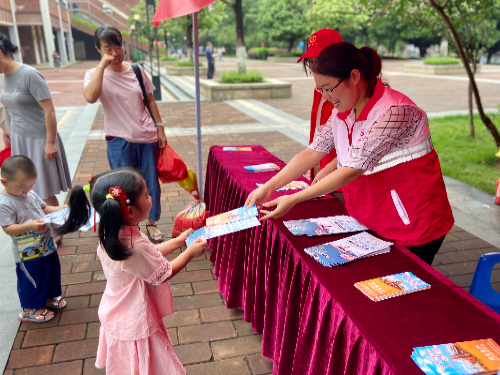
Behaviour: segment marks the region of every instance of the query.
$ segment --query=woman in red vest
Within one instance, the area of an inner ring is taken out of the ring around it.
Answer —
[[[317,90],[335,106],[328,123],[316,131],[316,139],[308,148],[294,157],[286,167],[264,185],[251,193],[245,203],[266,208],[276,206],[274,211],[260,210],[266,215],[263,219],[282,216],[298,203],[321,195],[342,188],[349,214],[382,237],[407,247],[430,265],[454,222],[447,196],[438,158],[432,144],[426,113],[403,94],[385,86],[379,78],[381,71],[381,59],[373,49],[366,47],[359,49],[349,43],[340,42],[325,48],[318,56],[312,67]],[[272,193],[289,182],[301,176],[335,147],[338,157],[317,174],[312,186],[295,194],[280,197],[268,203]]]

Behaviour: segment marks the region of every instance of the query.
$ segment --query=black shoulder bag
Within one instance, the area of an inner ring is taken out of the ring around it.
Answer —
[[[140,86],[142,92],[144,105],[151,117],[152,117],[152,113],[147,100],[147,95],[146,93],[142,75],[141,70],[138,64],[134,62],[131,66],[135,74]]]

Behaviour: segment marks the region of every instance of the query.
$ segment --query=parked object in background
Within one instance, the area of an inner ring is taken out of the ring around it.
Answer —
[[[479,258],[472,282],[469,292],[472,295],[500,314],[500,292],[495,291],[491,285],[491,274],[494,266],[498,263],[500,263],[500,253],[490,253],[488,254],[484,254]]]

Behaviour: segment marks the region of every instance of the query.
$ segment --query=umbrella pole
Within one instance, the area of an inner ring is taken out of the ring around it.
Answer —
[[[200,101],[200,88],[199,65],[199,53],[198,30],[198,13],[194,11],[193,15],[194,47],[194,57],[196,96],[195,100],[196,106],[196,116],[197,138],[198,160],[198,187],[200,196],[203,201],[203,179],[202,175],[203,171],[202,166],[201,134],[201,124]]]

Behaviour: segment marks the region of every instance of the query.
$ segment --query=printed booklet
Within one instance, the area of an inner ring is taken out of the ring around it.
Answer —
[[[44,216],[40,219],[47,223],[52,223],[58,225],[63,225],[69,217],[69,207],[64,208],[64,209],[53,212]],[[95,216],[95,223],[97,224],[100,220],[100,215],[91,207],[91,216],[89,222],[85,225],[79,228],[80,231],[87,231],[94,226],[94,214]]]
[[[186,245],[188,246],[198,238],[204,240],[213,238],[227,234],[239,231],[260,225],[260,223],[257,218],[258,212],[255,204],[250,208],[244,206],[234,210],[207,219],[207,226],[204,227],[192,233],[186,240]]]
[[[252,148],[250,147],[223,147],[223,151],[252,151]]]
[[[406,272],[398,274],[377,278],[355,283],[354,286],[358,289],[373,301],[375,302],[423,290],[430,289],[431,285],[425,282],[410,272]]]
[[[479,340],[414,348],[411,357],[424,373],[428,375],[446,375],[481,374],[497,374],[500,366],[500,347],[492,338]]]
[[[244,168],[248,171],[252,173],[262,172],[266,172],[280,170],[280,167],[274,163],[267,163],[263,164],[250,166],[245,166]]]
[[[298,220],[283,221],[284,225],[295,235],[319,236],[324,235],[364,231],[369,229],[360,223],[355,219],[349,216],[343,215],[336,216],[317,218]]]
[[[363,232],[358,234],[322,245],[320,245],[304,249],[304,251],[320,263],[328,267],[332,267],[350,262],[357,259],[389,252],[393,243],[384,241],[377,238],[366,232]]]
[[[278,189],[277,191],[281,191],[296,190],[305,189],[310,186],[309,184],[303,181],[293,181]],[[260,183],[259,183],[255,184],[259,187],[265,185]]]

